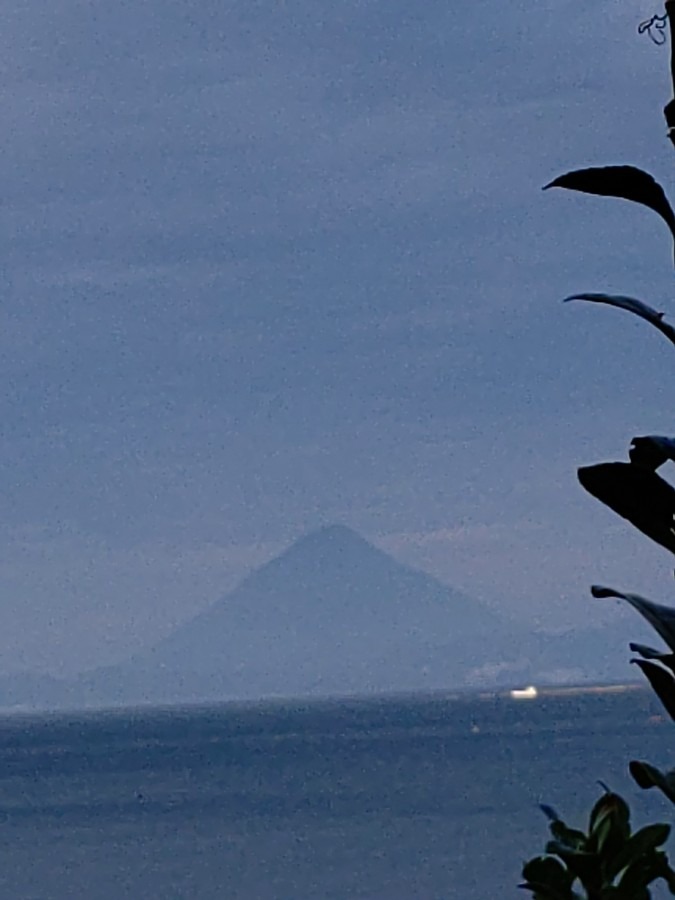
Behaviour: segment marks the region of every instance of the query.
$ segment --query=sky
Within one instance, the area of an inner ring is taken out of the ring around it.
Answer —
[[[660,9],[645,2],[478,2],[458,7],[436,0],[417,5],[397,0],[322,0],[117,3],[27,0],[5,5],[0,43],[4,137],[0,160],[1,200],[0,423],[0,672],[28,667],[62,674],[127,657],[209,606],[252,569],[316,526],[342,521],[397,557],[522,620],[547,628],[577,627],[621,615],[614,606],[589,600],[587,585],[599,581],[668,601],[674,590],[671,559],[581,491],[574,476],[577,465],[624,457],[633,434],[674,433],[675,357],[666,341],[646,324],[615,310],[560,303],[570,293],[595,290],[635,295],[673,314],[671,243],[659,218],[624,202],[540,189],[563,171],[588,165],[631,163],[647,168],[668,187],[675,162],[661,111],[670,96],[668,49],[637,35],[637,24]]]

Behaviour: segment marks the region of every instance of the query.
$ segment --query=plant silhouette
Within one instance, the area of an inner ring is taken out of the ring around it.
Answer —
[[[631,832],[629,808],[623,799],[607,789],[592,810],[586,832],[569,828],[549,806],[541,807],[550,821],[552,840],[547,843],[544,854],[525,863],[521,887],[531,892],[536,900],[650,900],[652,882],[663,879],[670,893],[675,896],[675,875],[662,848],[671,832],[668,824],[649,825],[635,833]],[[645,435],[632,438],[628,453],[629,461],[614,461],[578,468],[578,480],[585,490],[663,548],[675,554],[675,489],[655,471],[669,461],[675,461],[675,437]],[[626,602],[645,618],[668,648],[661,650],[631,642],[630,650],[637,656],[630,661],[638,666],[671,719],[675,720],[675,607],[661,605],[639,595],[595,584],[590,590],[594,598],[617,598]],[[668,226],[675,247],[675,215],[664,191],[650,174],[630,164],[579,169],[562,174],[545,186],[622,199],[654,210]],[[644,319],[675,344],[675,328],[664,320],[664,314],[643,301],[632,297],[585,291],[565,298],[566,302],[577,300],[598,303],[621,309]],[[667,23],[671,42],[671,76],[674,97],[664,108],[669,138],[675,147],[675,0],[667,0],[665,16],[656,16],[639,28],[648,33],[656,21],[661,35]],[[675,769],[664,773],[647,762],[632,760],[628,770],[641,789],[656,788],[675,804]]]

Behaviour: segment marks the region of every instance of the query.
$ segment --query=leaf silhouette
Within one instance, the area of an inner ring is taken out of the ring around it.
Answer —
[[[612,462],[579,468],[577,475],[580,482],[587,491],[615,512],[629,521],[644,534],[675,554],[675,491],[672,486],[653,471],[634,463]]]
[[[541,856],[529,861],[523,868],[522,875],[526,880],[520,887],[532,891],[535,897],[540,897],[546,900],[569,900],[571,896],[570,887],[572,879],[569,873],[560,861],[550,856]]]
[[[629,312],[647,321],[664,334],[671,342],[675,345],[675,328],[669,324],[663,321],[664,313],[656,310],[638,299],[621,295],[611,295],[603,293],[588,292],[567,296],[562,302],[569,302],[575,300],[581,300],[609,305]]]
[[[656,603],[636,594],[623,592],[610,587],[595,585],[591,587],[591,595],[596,598],[615,598],[624,600],[640,613],[655,630],[671,650],[675,652],[675,609]],[[646,649],[651,651],[651,647]]]
[[[632,662],[640,668],[669,715],[675,721],[675,681],[672,673],[657,663],[641,659],[632,660]]]
[[[560,817],[553,807],[547,804],[542,804],[539,805],[539,807],[544,814],[551,822],[555,822],[560,821]]]
[[[630,773],[640,788],[645,789],[656,787],[660,789],[671,802],[675,803],[675,772],[671,771],[667,772],[662,772],[652,765],[642,761],[632,760],[629,764],[629,769]]]
[[[606,867],[607,875],[612,878],[637,861],[649,857],[655,850],[666,842],[669,836],[671,829],[669,825],[660,823],[656,823],[644,827],[631,835],[620,850]]]
[[[669,460],[675,461],[675,439],[657,435],[636,436],[632,439],[629,454],[632,463],[654,471]]]
[[[656,660],[666,666],[675,673],[675,654],[662,651],[656,649],[639,643],[631,642],[629,645],[631,652],[638,653],[644,660]]]
[[[608,196],[624,199],[643,205],[653,210],[666,222],[675,240],[675,215],[662,188],[649,173],[630,165],[615,166],[595,167],[572,171],[559,176],[544,187],[545,190],[554,187],[558,187],[597,195]]]

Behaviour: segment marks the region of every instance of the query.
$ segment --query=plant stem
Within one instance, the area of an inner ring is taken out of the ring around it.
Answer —
[[[670,35],[670,48],[671,54],[670,63],[671,79],[673,87],[673,97],[664,108],[664,113],[668,127],[668,137],[675,148],[675,0],[666,0],[665,7],[668,18],[668,22]]]

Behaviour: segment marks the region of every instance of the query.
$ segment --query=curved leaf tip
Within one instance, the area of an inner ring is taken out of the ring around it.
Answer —
[[[625,599],[625,595],[615,589],[598,585],[591,585],[591,593],[594,598],[610,598]]]
[[[540,803],[539,806],[540,809],[549,820],[553,822],[560,821],[560,818],[554,808],[547,804]]]
[[[557,177],[544,186],[544,190],[557,187],[597,195],[614,197],[627,200],[644,206],[656,212],[667,225],[675,240],[675,215],[662,187],[650,174],[639,168],[631,165],[611,165],[600,167],[592,167],[571,171]]]
[[[569,302],[578,300],[608,305],[631,313],[643,319],[651,324],[664,334],[671,342],[675,344],[675,328],[664,321],[665,312],[655,309],[639,299],[623,295],[614,295],[598,292],[584,292],[565,297],[562,302]]]

